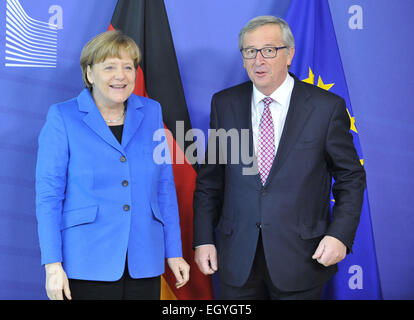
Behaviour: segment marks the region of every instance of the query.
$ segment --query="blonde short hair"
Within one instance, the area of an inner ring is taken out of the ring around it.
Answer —
[[[137,69],[141,60],[141,52],[134,40],[120,31],[118,30],[110,30],[97,35],[86,44],[81,52],[80,63],[82,71],[83,80],[87,88],[92,89],[92,84],[88,81],[87,74],[88,66],[92,67],[94,64],[102,62],[108,58],[116,57],[120,58],[121,50],[125,50],[130,56],[134,62],[135,69]]]

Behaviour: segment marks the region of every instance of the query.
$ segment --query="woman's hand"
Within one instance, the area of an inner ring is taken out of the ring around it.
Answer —
[[[63,292],[67,299],[71,300],[71,293],[69,287],[69,282],[66,274],[60,262],[45,264],[46,276],[46,287],[47,295],[50,300],[63,300]]]
[[[180,288],[186,284],[189,280],[189,275],[190,267],[185,260],[181,257],[177,257],[175,258],[168,258],[167,261],[169,267],[175,276],[177,281],[176,284],[176,289]]]

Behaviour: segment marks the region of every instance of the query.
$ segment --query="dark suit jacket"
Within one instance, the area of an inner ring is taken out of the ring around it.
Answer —
[[[218,251],[219,272],[222,281],[232,286],[242,286],[248,278],[254,258],[259,234],[261,229],[266,260],[273,284],[280,289],[288,291],[305,290],[324,283],[336,272],[337,266],[324,267],[311,258],[323,236],[330,235],[342,241],[351,250],[359,221],[365,185],[365,172],[359,160],[350,131],[350,123],[344,100],[334,94],[294,78],[294,85],[287,117],[278,150],[266,184],[262,186],[259,175],[245,175],[246,163],[231,163],[230,157],[233,141],[227,140],[227,145],[221,140],[216,145],[209,143],[206,157],[213,151],[227,163],[207,164],[200,165],[194,197],[194,246],[210,243],[216,244]],[[217,93],[212,98],[211,129],[237,130],[241,135],[241,129],[249,129],[249,150],[254,155],[251,126],[251,108],[252,84],[250,81]],[[335,201],[332,213],[330,209],[331,185]],[[214,238],[216,226],[218,241]],[[241,150],[246,146],[241,145],[239,154],[241,158]],[[332,186],[332,177],[335,181]]]

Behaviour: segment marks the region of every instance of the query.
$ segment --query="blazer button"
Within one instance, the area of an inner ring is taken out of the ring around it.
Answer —
[[[126,162],[126,160],[125,156],[121,156],[120,161],[122,162]]]
[[[260,230],[261,226],[261,223],[257,222],[256,224],[257,228],[259,228]]]
[[[125,181],[122,181],[122,186],[124,186],[124,187],[128,186],[129,182],[127,180],[123,180]]]
[[[128,205],[124,205],[123,208],[124,211],[129,211],[130,210],[130,206]]]

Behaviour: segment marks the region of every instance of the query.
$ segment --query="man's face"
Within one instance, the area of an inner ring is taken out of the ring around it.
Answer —
[[[286,49],[278,50],[276,57],[264,59],[259,51],[255,59],[244,59],[244,65],[249,77],[259,91],[268,96],[280,86],[286,78],[288,71],[288,65],[290,65],[294,55],[294,48],[290,48],[288,53]],[[277,47],[284,46],[282,39],[282,33],[280,27],[274,24],[268,24],[246,33],[245,33],[243,41],[243,48],[251,48],[260,49],[264,47]]]

